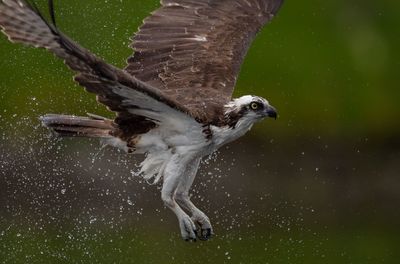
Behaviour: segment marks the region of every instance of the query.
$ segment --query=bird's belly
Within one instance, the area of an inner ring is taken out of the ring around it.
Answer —
[[[179,133],[170,133],[166,134],[161,131],[154,130],[148,133],[141,135],[140,138],[137,142],[136,147],[140,152],[157,151],[164,151],[169,149],[173,149],[175,151],[184,151],[182,152],[191,151],[200,151],[211,143],[201,134],[194,132],[190,132],[185,134]]]

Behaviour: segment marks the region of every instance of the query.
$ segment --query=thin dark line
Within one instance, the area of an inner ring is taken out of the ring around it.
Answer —
[[[49,8],[49,12],[51,17],[52,22],[54,26],[55,27],[57,28],[55,16],[54,6],[54,2],[53,0],[49,0],[48,3]]]

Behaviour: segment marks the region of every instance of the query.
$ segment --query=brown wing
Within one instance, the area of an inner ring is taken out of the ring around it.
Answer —
[[[127,71],[135,77],[160,89],[166,94],[187,107],[201,120],[216,121],[214,116],[219,116],[222,106],[230,101],[241,65],[249,47],[256,34],[276,13],[284,0],[161,0],[162,7],[153,12],[151,16],[145,19],[137,34],[133,38],[132,47],[135,51],[134,55],[128,59]]]
[[[78,83],[85,87],[87,91],[95,93],[99,102],[105,104],[111,110],[117,112],[118,115],[115,121],[120,131],[117,131],[122,138],[128,138],[134,134],[138,134],[146,132],[155,126],[155,123],[150,120],[145,116],[137,115],[133,112],[137,109],[147,107],[143,102],[158,107],[155,111],[159,111],[172,109],[187,113],[189,112],[187,109],[166,96],[163,95],[161,91],[152,87],[148,84],[144,83],[122,70],[108,64],[71,40],[57,29],[55,25],[54,13],[50,12],[54,23],[51,24],[46,21],[35,6],[30,5],[27,1],[21,0],[0,0],[0,26],[2,30],[8,37],[10,41],[24,43],[35,47],[48,49],[58,57],[62,58],[71,69],[77,72],[75,79]],[[50,8],[52,11],[52,1],[50,1]]]

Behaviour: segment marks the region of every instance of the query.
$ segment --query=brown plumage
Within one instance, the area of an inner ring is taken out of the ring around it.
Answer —
[[[134,55],[128,59],[127,71],[139,79],[161,90],[166,95],[173,98],[180,103],[191,109],[191,113],[199,119],[214,123],[221,122],[223,106],[230,101],[241,65],[249,47],[256,34],[277,12],[283,1],[277,0],[161,0],[162,7],[153,12],[145,21],[133,38],[133,42],[131,46],[135,51]]]
[[[123,138],[128,138],[143,131],[147,131],[154,127],[154,123],[146,120],[142,117],[136,116],[128,112],[128,109],[122,106],[122,100],[125,99],[111,90],[110,87],[121,87],[134,89],[143,93],[180,111],[188,113],[190,111],[184,107],[165,95],[157,89],[137,79],[126,72],[107,63],[79,45],[60,32],[56,26],[46,21],[35,6],[30,5],[27,1],[21,0],[2,0],[0,3],[0,26],[2,30],[8,37],[10,41],[26,44],[39,48],[44,48],[50,51],[59,58],[63,59],[68,66],[78,74],[73,78],[88,91],[96,94],[99,102],[104,104],[111,110],[116,112],[117,116],[114,121],[117,126],[113,132]],[[130,123],[133,119],[136,123],[135,126],[138,130],[133,129]],[[132,129],[123,130],[127,127]]]
[[[41,118],[42,123],[46,126],[50,128],[60,136],[89,137],[110,138],[110,132],[114,130],[114,127],[112,121],[107,119],[91,115],[88,117],[79,117],[68,115],[49,114],[42,117]]]
[[[261,27],[271,19],[282,4],[282,0],[161,0],[162,6],[146,19],[133,40],[134,55],[128,59],[128,66],[123,70],[106,63],[62,34],[56,26],[53,1],[49,0],[51,23],[45,20],[37,8],[24,0],[0,0],[0,26],[11,41],[18,42],[47,49],[60,58],[76,73],[74,79],[89,92],[96,94],[98,101],[118,115],[112,120],[93,115],[82,117],[63,115],[46,115],[41,118],[43,124],[62,136],[80,136],[101,138],[104,144],[114,146],[129,153],[146,154],[138,173],[147,181],[162,182],[161,199],[177,216],[182,237],[186,240],[207,240],[214,234],[210,219],[190,201],[189,191],[196,175],[201,159],[242,136],[257,122],[267,117],[276,118],[277,112],[266,99],[249,95],[231,100],[232,94],[242,62],[252,40]]]
[[[124,71],[108,64],[61,33],[55,25],[52,1],[50,1],[52,23],[45,20],[36,7],[23,0],[0,0],[0,26],[11,41],[47,49],[65,61],[68,66],[77,73],[74,79],[88,91],[96,94],[98,101],[117,113],[113,133],[124,140],[141,133],[145,133],[156,126],[154,122],[144,117],[133,114],[123,102],[126,98],[116,93],[116,89],[133,89],[173,108],[188,114],[198,121],[206,124],[225,125],[223,106],[230,101],[240,67],[251,42],[260,28],[272,18],[284,0],[161,0],[162,7],[155,11],[146,19],[133,39],[132,47],[135,51],[134,55],[128,59],[128,65]]]

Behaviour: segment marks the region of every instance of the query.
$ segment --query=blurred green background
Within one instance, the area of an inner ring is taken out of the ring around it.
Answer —
[[[217,236],[207,243],[187,244],[180,240],[175,218],[159,201],[159,187],[146,185],[130,175],[140,160],[108,148],[102,149],[97,142],[86,140],[55,140],[38,122],[38,116],[47,113],[59,113],[84,115],[89,112],[112,117],[103,107],[96,104],[94,98],[72,82],[72,74],[61,61],[44,51],[9,43],[4,35],[0,37],[0,261],[4,263],[279,263],[397,263],[399,258],[400,186],[400,105],[399,73],[400,63],[400,2],[391,0],[310,0],[306,1],[287,1],[273,22],[261,32],[251,48],[242,68],[235,95],[254,94],[266,97],[279,111],[280,119],[257,124],[248,135],[223,149],[219,155],[204,163],[197,179],[193,199],[207,211],[214,224]],[[133,52],[128,48],[129,38],[147,15],[160,5],[157,0],[88,1],[56,1],[56,14],[59,28],[74,40],[116,66],[124,67],[126,58]],[[37,0],[38,6],[46,10],[46,1]]]

